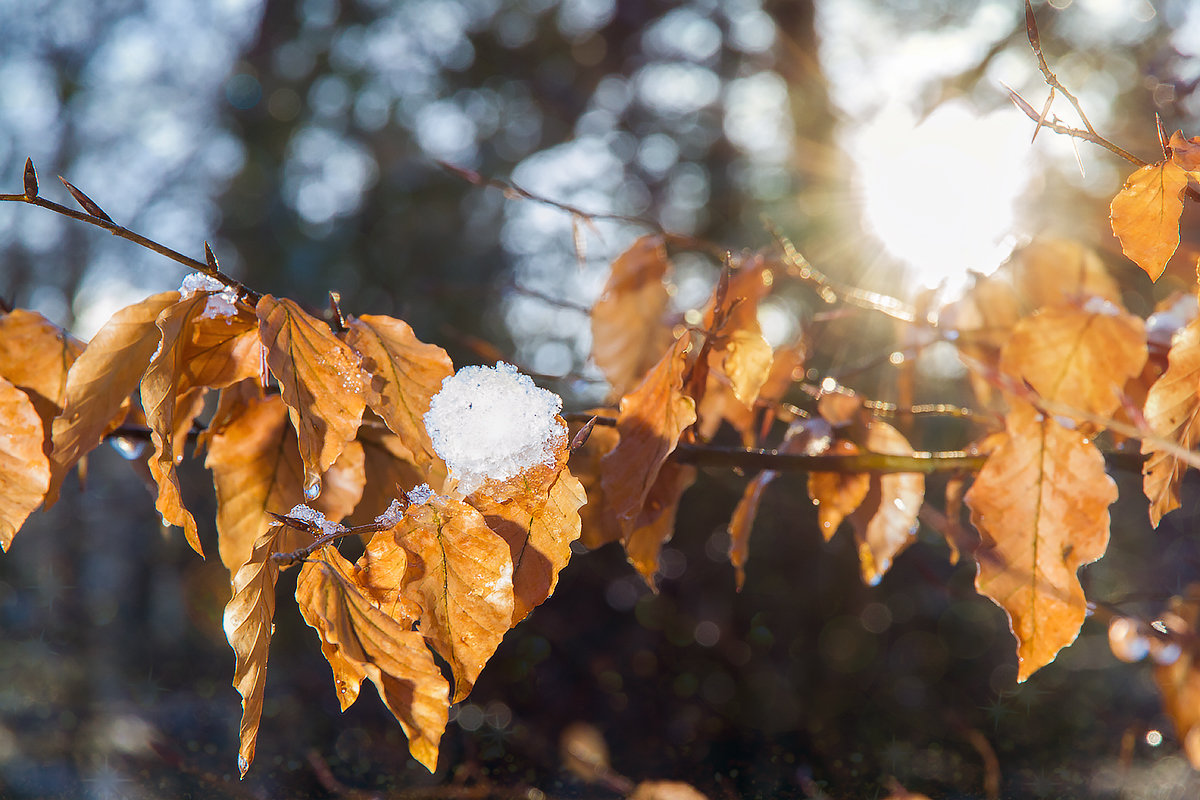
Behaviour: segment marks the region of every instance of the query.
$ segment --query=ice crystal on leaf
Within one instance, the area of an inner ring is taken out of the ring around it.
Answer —
[[[288,513],[288,517],[310,523],[320,530],[320,536],[330,536],[347,530],[344,526],[339,523],[328,520],[323,513],[304,504],[297,504]]]
[[[561,397],[537,387],[532,380],[507,363],[499,362],[494,368],[475,366],[464,367],[454,375],[443,380],[440,391],[433,397],[424,421],[435,451],[444,461],[462,494],[471,494],[488,480],[504,481],[537,464],[552,463],[556,449],[565,437],[565,428],[556,417],[562,407]]]

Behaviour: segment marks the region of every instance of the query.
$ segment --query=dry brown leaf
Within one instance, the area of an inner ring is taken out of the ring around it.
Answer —
[[[1200,331],[1200,319],[1195,319],[1178,333],[1168,354],[1168,368],[1149,390],[1144,409],[1144,418],[1154,436],[1177,443],[1182,447],[1192,451],[1200,440]],[[1143,465],[1143,489],[1150,502],[1149,513],[1153,526],[1157,527],[1164,515],[1180,506],[1179,488],[1188,465],[1175,456],[1145,441],[1140,450],[1149,457]]]
[[[855,530],[863,581],[870,585],[878,583],[900,553],[915,541],[918,515],[924,500],[925,481],[923,475],[915,473],[871,474],[869,488],[863,503],[848,516]],[[898,455],[910,455],[914,452],[907,440],[893,427],[879,420],[873,420],[868,429],[866,448],[870,452]]]
[[[155,295],[116,312],[96,334],[68,371],[62,414],[54,420],[52,432],[51,481],[45,500],[47,508],[56,501],[62,481],[71,468],[87,453],[97,446],[105,432],[118,416],[124,417],[123,405],[136,388],[161,340],[161,333],[155,322],[160,312],[179,300],[179,293],[172,291]]]
[[[365,408],[363,379],[358,357],[348,345],[333,335],[326,324],[310,316],[292,301],[265,295],[256,306],[262,342],[266,348],[268,366],[278,382],[293,425],[297,433],[303,469],[305,499],[314,500],[320,492],[320,475],[331,466],[348,442],[354,439]]]
[[[1114,198],[1111,204],[1111,223],[1113,231],[1121,242],[1123,252],[1155,281],[1160,277],[1179,242],[1179,220],[1183,206],[1183,194],[1188,182],[1188,171],[1172,161],[1166,161],[1142,167],[1127,178],[1123,189]]]
[[[86,346],[37,312],[14,308],[10,313],[0,314],[0,376],[27,393],[42,420],[44,432],[49,435],[54,417],[60,412],[65,396],[67,371]]]
[[[455,372],[450,358],[442,348],[421,342],[407,323],[387,316],[365,315],[349,319],[346,341],[361,357],[363,369],[371,376],[366,388],[366,403],[402,441],[425,469],[439,460],[433,449],[422,417],[428,410],[431,397],[440,390],[442,380]]]
[[[1016,253],[1009,266],[1013,279],[1013,285],[1022,305],[1030,311],[1052,305],[1077,302],[1082,298],[1096,297],[1106,300],[1123,309],[1122,291],[1098,254],[1078,241],[1066,239],[1045,238],[1036,240]]]
[[[808,494],[817,505],[819,526],[826,541],[830,540],[844,519],[862,504],[870,489],[870,475],[865,473],[811,472],[808,479]],[[844,440],[836,440],[826,453],[830,455],[853,455],[859,452],[858,447],[851,442]]]
[[[374,533],[354,567],[354,581],[372,603],[393,619],[418,619],[421,611],[420,606],[405,595],[404,589],[409,580],[409,561],[407,552],[396,540],[396,531],[394,527]]]
[[[682,432],[696,420],[695,401],[682,393],[683,374],[686,367],[690,336],[679,339],[646,376],[636,390],[621,399],[617,425],[620,438],[616,447],[601,460],[603,493],[622,529],[623,537],[628,540],[661,468],[675,448]]]
[[[235,572],[232,581],[232,596],[224,610],[223,625],[226,636],[236,656],[233,686],[242,697],[243,712],[240,726],[239,773],[244,776],[254,758],[257,735],[262,712],[269,644],[273,631],[273,619],[275,607],[275,590],[279,569],[271,559],[272,554],[306,545],[304,533],[275,524],[253,544],[251,557]]]
[[[624,543],[627,558],[652,590],[656,590],[656,578],[659,568],[659,559],[662,547],[672,536],[675,526],[675,520],[682,494],[695,480],[696,468],[669,461],[663,464]]]
[[[745,568],[749,552],[749,540],[760,503],[765,489],[779,473],[765,469],[747,483],[733,513],[727,529],[730,539],[730,561],[735,570],[737,591],[742,591],[745,581]]]
[[[1111,417],[1121,404],[1121,392],[1127,381],[1139,374],[1148,356],[1144,321],[1107,303],[1094,311],[1066,305],[1049,307],[1019,321],[1001,354],[1001,370],[1027,383],[1046,401],[1072,407],[1102,417]]]
[[[420,629],[434,648],[450,665],[455,678],[454,703],[467,695],[484,666],[511,625],[514,607],[513,566],[508,543],[488,528],[482,515],[464,501],[435,495],[422,504],[410,505],[396,531],[397,540],[409,553],[415,576],[405,590],[422,608]]]
[[[354,580],[354,567],[329,545],[307,560],[297,580],[296,599],[306,623],[316,631],[322,640],[322,651],[332,668],[343,711],[355,700],[363,678],[369,678],[405,733],[412,756],[431,772],[436,770],[440,741],[448,721],[449,687],[420,633],[411,629],[413,618],[389,616],[368,599]]]
[[[587,441],[582,447],[571,454],[572,473],[577,476],[587,497],[587,503],[580,509],[581,527],[580,542],[589,549],[594,549],[618,540],[622,537],[620,526],[605,497],[602,486],[602,459],[614,449],[619,439],[619,433],[615,427],[606,425],[596,425],[592,430]]]
[[[29,515],[40,505],[50,482],[50,464],[43,449],[44,437],[42,423],[30,397],[7,380],[0,376],[0,445],[0,550],[6,551]]]
[[[570,560],[572,542],[579,538],[581,525],[579,509],[587,500],[581,483],[566,469],[567,443],[565,436],[554,467],[539,466],[528,470],[508,482],[512,488],[502,497],[491,497],[485,490],[472,494],[466,500],[482,514],[488,526],[508,543],[513,566],[514,610],[511,624],[515,626],[553,593],[559,574]]]
[[[334,463],[322,476],[322,493],[317,499],[309,503],[314,509],[320,512],[331,522],[339,522],[350,515],[360,502],[365,486],[365,449],[359,441],[350,441]]]
[[[1195,646],[1200,629],[1200,585],[1194,584],[1188,585],[1185,595],[1171,598],[1169,611],[1162,617],[1169,631],[1185,644],[1179,657],[1173,663],[1157,665],[1154,670],[1154,678],[1163,697],[1163,708],[1172,721],[1178,740],[1194,769],[1200,769],[1200,655]]]
[[[207,388],[220,388],[256,376],[260,371],[261,352],[253,316],[242,310],[236,316],[223,316],[219,319],[205,317],[208,295],[202,292],[164,309],[155,322],[162,333],[161,344],[144,375],[141,384],[141,398],[155,451],[148,464],[158,489],[156,507],[165,523],[182,527],[188,542],[197,553],[203,555],[195,520],[183,504],[176,467],[182,456],[187,433],[203,406],[203,395]]]
[[[972,522],[980,533],[976,589],[1005,609],[1018,642],[1018,681],[1022,681],[1053,660],[1060,650],[1075,641],[1088,609],[1077,572],[1080,567],[1103,556],[1109,537],[1109,506],[1117,497],[1116,485],[1106,473],[1103,454],[1079,432],[1067,429],[1018,400],[1014,408],[1006,418],[1007,438],[992,452],[966,496]]]
[[[818,400],[818,413],[833,427],[842,427],[851,423],[858,419],[863,405],[863,398],[851,390],[839,387],[831,391],[822,391]]]
[[[669,296],[663,281],[670,267],[663,237],[659,235],[648,235],[640,238],[613,262],[609,279],[591,314],[593,350],[592,357],[612,387],[613,397],[622,396],[635,388],[671,342],[670,329],[664,322]]]
[[[288,409],[278,394],[246,399],[241,412],[226,422],[210,438],[206,465],[213,473],[217,502],[217,524],[219,552],[224,565],[234,572],[249,558],[253,547],[272,523],[266,512],[285,514],[303,500],[301,467],[295,437],[288,424]]]

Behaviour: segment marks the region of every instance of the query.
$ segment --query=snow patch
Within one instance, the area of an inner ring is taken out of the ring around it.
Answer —
[[[389,527],[393,527],[400,522],[404,514],[406,506],[397,499],[393,499],[385,512],[374,519],[377,524]]]
[[[227,319],[236,315],[238,294],[233,288],[227,286],[212,276],[198,272],[194,272],[184,277],[180,287],[181,299],[185,300],[200,292],[209,293],[205,306],[197,319]]]
[[[435,451],[444,461],[463,495],[472,493],[488,480],[504,481],[535,465],[553,463],[555,452],[565,438],[565,428],[557,419],[563,400],[553,393],[536,386],[531,379],[507,363],[499,362],[494,368],[475,366],[465,367],[443,381],[441,389],[432,399],[424,421]]]
[[[419,505],[427,503],[435,494],[428,484],[422,484],[415,487],[407,493],[407,498],[410,504]]]
[[[309,523],[319,528],[321,536],[331,536],[348,530],[345,526],[327,519],[323,513],[304,504],[297,504],[286,515],[291,518]]]
[[[1115,304],[1109,300],[1098,296],[1091,296],[1085,303],[1083,309],[1087,313],[1111,316],[1118,316],[1122,314],[1122,310]]]

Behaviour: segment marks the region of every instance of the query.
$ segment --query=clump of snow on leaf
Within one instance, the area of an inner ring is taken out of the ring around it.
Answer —
[[[498,362],[495,368],[470,366],[443,380],[441,389],[432,399],[424,421],[435,451],[444,461],[462,494],[470,494],[489,480],[504,481],[535,465],[553,463],[556,450],[563,442],[566,430],[556,417],[562,407],[561,397],[537,387],[530,378],[508,363]]]
[[[294,519],[310,523],[319,529],[321,536],[330,536],[347,530],[342,524],[328,520],[323,513],[304,504],[298,504],[289,511],[287,516]]]
[[[234,317],[237,313],[236,303],[238,299],[237,292],[212,276],[197,272],[193,272],[183,278],[179,290],[183,299],[189,298],[198,292],[215,293],[209,295],[205,307],[198,319],[213,319]]]

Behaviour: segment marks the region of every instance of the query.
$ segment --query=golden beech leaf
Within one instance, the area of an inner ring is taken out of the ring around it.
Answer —
[[[586,504],[580,509],[581,527],[580,542],[589,549],[594,549],[621,539],[621,530],[603,492],[601,481],[602,475],[602,459],[614,449],[619,439],[619,434],[614,426],[597,424],[593,427],[586,442],[571,455],[572,472],[579,480],[587,498]],[[598,414],[604,409],[597,409],[585,413]]]
[[[365,449],[359,441],[350,441],[334,463],[322,476],[322,493],[317,499],[308,503],[312,507],[332,522],[339,522],[350,515],[361,500],[365,485]]]
[[[407,551],[396,542],[395,527],[374,533],[354,567],[354,581],[369,599],[386,614],[394,619],[417,620],[422,610],[417,603],[406,596],[404,589],[409,581],[409,562]]]
[[[1147,358],[1145,326],[1142,320],[1101,301],[1094,310],[1065,305],[1048,307],[1018,322],[1002,352],[1000,365],[1003,371],[1027,382],[1043,399],[1104,417],[1111,417],[1121,404],[1121,392],[1126,383],[1140,373]]]
[[[582,485],[565,466],[565,452],[558,467],[551,474],[549,487],[543,480],[532,483],[500,502],[480,492],[471,495],[467,501],[482,514],[488,526],[508,543],[513,567],[512,580],[515,600],[512,622],[514,626],[553,593],[560,573],[570,559],[572,542],[579,538],[581,526],[579,510],[587,500]]]
[[[1110,274],[1104,262],[1096,252],[1074,239],[1039,238],[1020,250],[1014,257],[1009,267],[1019,302],[1029,311],[1052,305],[1077,302],[1082,298],[1096,297],[1110,302],[1119,308],[1124,308],[1120,286]]]
[[[627,800],[708,800],[707,797],[689,784],[675,781],[643,781],[635,786],[629,795]]]
[[[1188,182],[1188,171],[1173,161],[1164,161],[1140,168],[1127,179],[1123,189],[1113,198],[1110,215],[1112,230],[1121,242],[1123,252],[1155,281],[1160,277],[1179,243],[1179,220],[1183,206],[1183,194]]]
[[[1144,417],[1149,429],[1156,437],[1177,443],[1185,449],[1193,450],[1200,441],[1200,319],[1194,319],[1177,334],[1168,354],[1168,369],[1150,388],[1144,407]],[[1153,526],[1157,527],[1164,515],[1180,506],[1179,490],[1187,465],[1174,455],[1156,447],[1150,441],[1144,441],[1140,450],[1149,457],[1143,465],[1143,489],[1150,502],[1149,512]]]
[[[1060,650],[1074,641],[1087,613],[1087,603],[1077,574],[1079,567],[1102,557],[1109,539],[1109,506],[1117,497],[1116,483],[1105,473],[1104,456],[1079,432],[1067,429],[1022,402],[1018,403],[1006,418],[1007,436],[991,454],[964,499],[982,539],[977,552],[976,589],[1005,609],[1018,644],[1018,680],[1022,682],[1038,669],[1054,660]]]
[[[826,541],[830,540],[844,519],[862,504],[870,490],[871,476],[866,473],[811,472],[808,479],[808,494],[817,505],[819,526]],[[830,455],[852,455],[859,452],[857,446],[847,440],[837,440],[826,453]]]
[[[84,349],[85,345],[48,320],[41,313],[20,309],[0,315],[0,376],[24,391],[29,395],[42,420],[45,433],[50,434],[54,417],[60,412],[65,398],[67,372],[75,360]]]
[[[416,576],[405,589],[422,608],[420,629],[437,652],[448,662],[455,677],[454,703],[464,698],[511,625],[514,609],[513,564],[508,543],[489,528],[480,512],[461,500],[433,495],[426,502],[409,506],[395,531],[398,543],[407,550]]]
[[[442,380],[455,372],[450,358],[442,348],[421,342],[406,322],[385,316],[365,316],[349,319],[346,341],[361,357],[363,369],[372,376],[366,387],[366,403],[404,443],[424,468],[439,460],[434,452],[422,416],[428,411],[431,397],[440,390]]]
[[[613,396],[621,396],[631,391],[654,364],[671,341],[670,329],[663,321],[669,298],[663,279],[670,267],[663,236],[655,234],[641,237],[613,262],[609,279],[591,314],[593,350],[592,357],[612,387]]]
[[[232,596],[224,610],[223,625],[226,637],[236,656],[233,685],[242,697],[242,714],[238,763],[240,773],[243,777],[253,760],[263,703],[269,645],[272,634],[275,605],[275,588],[280,569],[270,558],[275,552],[285,552],[307,545],[306,534],[275,523],[253,545],[251,556],[235,573],[232,580]]]
[[[900,553],[915,541],[918,515],[924,500],[925,481],[923,475],[915,473],[871,474],[867,495],[860,504],[849,516],[857,541],[863,580],[869,585],[877,584]],[[866,447],[868,451],[882,454],[911,455],[914,450],[903,435],[893,427],[879,420],[872,420],[868,429]]]
[[[266,512],[285,513],[304,500],[300,460],[295,438],[288,425],[288,409],[278,394],[246,399],[240,413],[235,415],[210,437],[206,465],[213,473],[217,502],[217,525],[219,550],[222,562],[234,572],[250,557],[252,548],[272,523]]]
[[[320,475],[331,466],[348,442],[355,438],[365,407],[363,380],[358,357],[348,345],[333,335],[327,325],[307,314],[293,301],[266,295],[258,302],[257,313],[260,323],[260,335],[267,352],[268,366],[278,382],[293,425],[297,433],[303,469],[305,499],[314,500],[320,492]]]
[[[1163,708],[1171,720],[1178,740],[1194,769],[1200,769],[1200,653],[1196,646],[1197,636],[1200,632],[1200,585],[1193,583],[1188,586],[1184,595],[1172,597],[1167,613],[1163,615],[1162,620],[1170,634],[1184,644],[1179,657],[1170,663],[1159,664],[1154,670],[1154,678],[1163,697]]]
[[[745,581],[745,567],[749,553],[749,541],[753,526],[764,491],[779,473],[765,469],[746,484],[741,498],[736,506],[727,529],[730,537],[730,561],[735,569],[737,591],[742,591]]]
[[[155,295],[116,312],[96,334],[68,371],[62,414],[54,420],[52,431],[51,482],[46,498],[47,508],[55,502],[65,475],[85,454],[96,447],[114,419],[125,414],[121,407],[137,386],[161,340],[161,333],[155,322],[160,312],[179,300],[179,292],[172,291]]]
[[[202,552],[195,520],[183,505],[176,467],[182,457],[186,435],[203,406],[203,393],[208,388],[220,388],[259,375],[261,357],[254,318],[242,309],[236,316],[207,317],[208,294],[198,293],[163,310],[155,322],[161,332],[161,344],[144,375],[141,384],[141,398],[155,451],[148,464],[158,489],[156,507],[165,523],[183,527],[187,541],[198,554]]]
[[[690,337],[685,335],[676,342],[646,376],[636,390],[621,399],[617,425],[620,438],[616,446],[601,461],[603,492],[622,529],[623,537],[627,541],[663,465],[674,450],[683,431],[696,420],[696,403],[682,392],[683,373],[686,368]]]
[[[50,466],[43,449],[44,437],[42,423],[30,397],[7,380],[0,376],[0,485],[0,550],[6,551],[29,515],[40,505],[50,482]]]
[[[331,666],[343,711],[356,699],[363,677],[373,682],[383,702],[399,723],[409,741],[411,755],[431,772],[436,770],[440,741],[448,721],[449,687],[420,633],[412,630],[413,617],[392,617],[369,599],[355,580],[355,568],[332,547],[327,545],[305,563],[297,580],[296,599],[304,620],[321,636],[322,652]]]
[[[696,468],[670,461],[663,464],[629,533],[623,540],[628,560],[643,578],[652,590],[656,590],[655,577],[659,570],[659,560],[662,547],[672,536],[681,496],[696,478]]]

